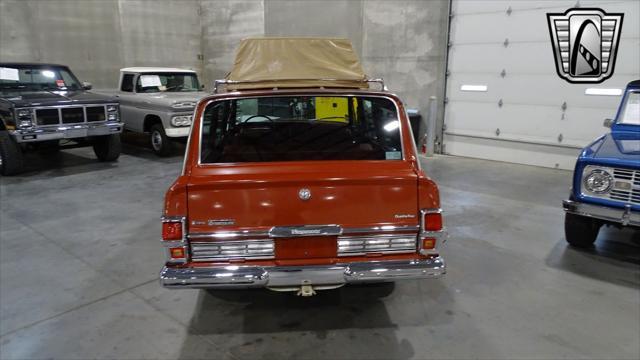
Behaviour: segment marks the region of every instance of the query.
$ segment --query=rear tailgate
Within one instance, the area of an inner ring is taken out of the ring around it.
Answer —
[[[417,192],[417,176],[406,161],[342,161],[316,162],[267,164],[202,168],[192,174],[188,189],[189,233],[206,233],[224,231],[255,230],[268,230],[273,227],[282,226],[323,225],[335,224],[345,228],[390,225],[418,225]],[[310,199],[301,199],[300,192],[310,191]]]

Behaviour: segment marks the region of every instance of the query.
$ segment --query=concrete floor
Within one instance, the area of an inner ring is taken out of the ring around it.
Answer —
[[[68,150],[46,163],[37,156],[29,156],[30,170],[21,176],[0,179],[0,358],[128,358],[215,358],[219,359],[304,358],[422,359],[427,358],[555,359],[559,358],[640,359],[640,235],[613,229],[603,231],[594,251],[578,251],[567,247],[564,240],[561,201],[567,195],[571,172],[444,156],[423,161],[428,173],[439,182],[451,237],[443,252],[450,272],[441,280],[400,282],[393,286],[347,287],[308,298],[266,291],[211,292],[194,290],[164,291],[155,279],[164,259],[158,241],[163,193],[181,169],[181,155],[160,160],[147,149],[127,144],[121,159],[112,165],[95,162],[90,149]]]

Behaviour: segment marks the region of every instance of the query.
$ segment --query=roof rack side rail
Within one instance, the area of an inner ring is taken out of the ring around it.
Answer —
[[[293,81],[324,81],[328,82],[345,81],[340,79],[288,79],[266,80],[250,80],[240,81],[224,79],[219,79],[214,81],[213,92],[215,94],[219,93],[223,85],[246,84],[255,84],[272,82]],[[388,91],[388,88],[386,87],[382,78],[378,78],[374,79],[366,79],[362,82],[371,83],[376,83],[380,85],[382,91]]]

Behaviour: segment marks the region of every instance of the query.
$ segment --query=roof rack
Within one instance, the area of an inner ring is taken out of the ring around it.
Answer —
[[[222,87],[227,85],[246,84],[266,84],[276,82],[280,83],[290,81],[294,82],[299,81],[307,81],[328,82],[332,82],[343,81],[340,79],[288,79],[266,80],[236,80],[220,79],[214,81],[213,92],[215,94],[219,93]],[[361,82],[368,83],[376,83],[380,85],[380,90],[384,91],[388,91],[388,88],[386,87],[382,78],[377,78],[373,79],[365,79]],[[269,86],[265,86],[266,89]],[[278,87],[274,87],[275,90]]]

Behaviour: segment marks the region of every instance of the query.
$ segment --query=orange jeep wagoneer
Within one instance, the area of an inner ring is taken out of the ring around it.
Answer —
[[[261,287],[282,291],[296,291],[301,295],[312,295],[317,290],[336,288],[348,283],[377,282],[438,277],[445,273],[445,265],[437,249],[445,238],[437,185],[421,170],[406,110],[398,97],[387,91],[381,80],[371,80],[366,77],[348,41],[340,39],[265,39],[245,39],[240,46],[234,68],[225,80],[217,81],[214,94],[201,100],[196,108],[182,173],[166,194],[162,231],[167,260],[160,277],[163,286],[173,288],[228,288]],[[382,91],[369,90],[370,83],[380,86]]]

